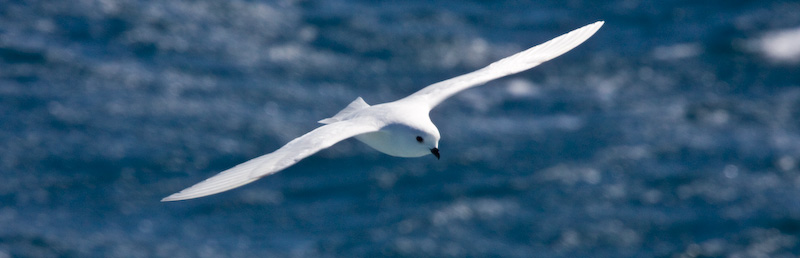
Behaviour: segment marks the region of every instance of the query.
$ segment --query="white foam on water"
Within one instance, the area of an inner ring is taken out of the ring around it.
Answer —
[[[800,62],[800,27],[797,28],[774,31],[766,33],[760,38],[754,40],[750,43],[753,46],[766,57],[771,60],[776,62],[793,63]]]
[[[672,45],[656,47],[651,54],[657,59],[662,60],[677,60],[691,58],[695,57],[702,54],[703,50],[701,46],[696,43],[684,43]]]

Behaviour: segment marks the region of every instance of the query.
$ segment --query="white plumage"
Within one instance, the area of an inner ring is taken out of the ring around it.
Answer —
[[[359,97],[344,109],[331,118],[320,120],[325,125],[295,139],[273,152],[253,159],[229,169],[179,192],[166,197],[161,201],[173,201],[191,199],[223,192],[249,183],[282,170],[315,153],[345,139],[354,137],[379,151],[393,156],[406,157],[416,157],[432,154],[439,158],[438,144],[440,137],[439,131],[428,116],[430,110],[449,97],[459,92],[495,79],[527,70],[563,54],[579,45],[592,36],[605,22],[600,21],[575,30],[546,42],[493,63],[482,69],[431,85],[417,92],[397,101],[370,106]]]

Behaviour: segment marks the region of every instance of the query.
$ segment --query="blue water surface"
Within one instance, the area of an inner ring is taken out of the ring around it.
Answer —
[[[172,0],[0,1],[0,257],[658,257],[794,257],[800,253],[800,48],[800,6],[796,1],[389,1],[214,1]],[[315,121],[331,116],[359,96],[373,104],[399,99],[429,84],[481,68],[491,62],[600,19],[607,22],[593,38],[567,54],[534,69],[454,96],[430,114],[442,133],[440,161],[430,156],[411,159],[386,156],[354,140],[346,140],[281,172],[235,190],[196,200],[161,204],[160,199],[230,167],[273,150],[318,126]]]

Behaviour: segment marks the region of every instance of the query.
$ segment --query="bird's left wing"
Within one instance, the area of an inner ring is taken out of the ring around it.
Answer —
[[[348,120],[322,126],[308,133],[293,140],[274,152],[255,158],[224,171],[216,175],[179,192],[166,197],[161,201],[174,201],[190,199],[211,195],[232,189],[252,182],[261,178],[275,173],[290,166],[307,157],[338,142],[354,136],[380,130],[377,126],[372,123]]]
[[[447,98],[463,90],[483,84],[489,81],[530,69],[542,63],[557,57],[567,52],[582,43],[593,35],[604,23],[603,21],[598,21],[567,33],[551,40],[495,62],[486,67],[476,71],[437,83],[428,86],[399,101],[414,101],[426,103],[431,109]]]

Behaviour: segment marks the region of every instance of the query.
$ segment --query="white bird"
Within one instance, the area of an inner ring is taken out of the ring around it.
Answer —
[[[370,106],[360,97],[332,117],[318,121],[324,125],[291,141],[274,152],[255,158],[229,169],[179,192],[166,197],[161,201],[176,201],[197,198],[223,192],[249,183],[282,170],[323,149],[327,148],[340,141],[353,137],[373,148],[388,155],[400,157],[419,157],[429,154],[440,157],[438,146],[440,133],[429,117],[430,110],[452,95],[495,79],[527,70],[563,54],[574,48],[592,36],[605,22],[598,21],[493,63],[479,70],[431,85],[404,98],[391,102]]]

